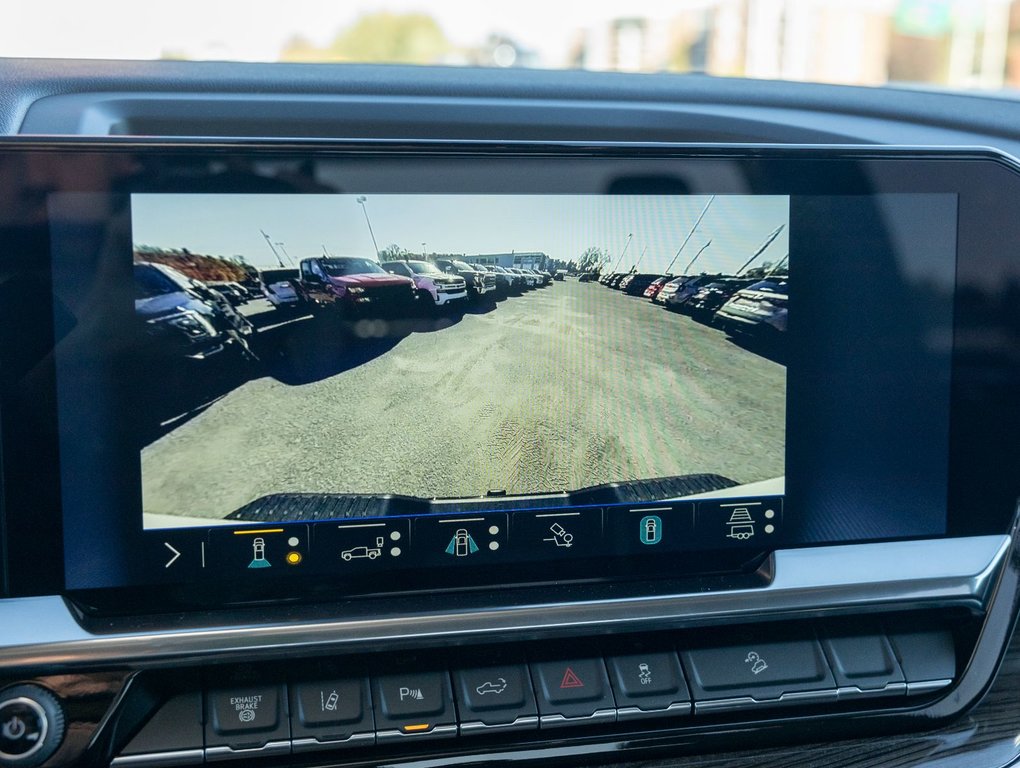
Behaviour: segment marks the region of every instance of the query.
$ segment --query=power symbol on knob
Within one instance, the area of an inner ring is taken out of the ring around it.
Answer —
[[[5,739],[17,740],[22,738],[25,734],[27,730],[27,726],[21,718],[14,716],[7,720],[2,727],[2,733]]]
[[[4,688],[0,693],[0,766],[22,765],[26,768],[34,768],[46,762],[58,749],[65,735],[65,722],[63,708],[60,701],[49,690],[33,684],[22,684]]]

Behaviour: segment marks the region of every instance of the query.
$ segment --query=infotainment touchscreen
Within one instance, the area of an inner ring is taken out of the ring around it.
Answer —
[[[789,288],[789,198],[781,196],[375,195],[228,195],[134,194],[130,202],[136,318],[153,361],[137,392],[150,425],[140,438],[142,519],[145,529],[253,522],[288,523],[336,519],[338,501],[392,494],[419,500],[471,500],[576,493],[607,484],[626,484],[643,514],[615,507],[608,514],[628,518],[619,534],[651,549],[674,536],[672,512],[653,505],[706,493],[733,500],[727,535],[735,541],[767,536],[778,527],[780,499],[784,489],[786,394],[785,350]],[[439,553],[464,559],[507,544],[503,513],[499,524],[456,518]],[[592,533],[551,512],[534,520],[534,545],[571,549]],[[338,557],[374,557],[408,547],[378,545],[377,529],[359,527]],[[265,567],[285,565],[287,546],[257,535],[251,547],[265,547]],[[596,278],[616,272],[621,291],[606,290]]]
[[[66,590],[157,589],[177,602],[272,599],[323,593],[346,596],[533,584],[598,583],[753,572],[774,549],[984,532],[991,524],[967,507],[969,488],[1009,497],[1006,441],[981,438],[1008,428],[992,416],[990,385],[1005,378],[988,361],[989,290],[1008,281],[991,236],[1012,226],[986,195],[987,160],[964,166],[937,158],[863,157],[739,150],[494,148],[490,151],[253,145],[210,148],[198,144],[173,148],[134,146],[16,154],[23,170],[4,176],[34,208],[9,207],[18,223],[0,230],[13,278],[4,283],[4,303],[30,335],[5,335],[3,458],[10,562],[59,556],[55,573]]]

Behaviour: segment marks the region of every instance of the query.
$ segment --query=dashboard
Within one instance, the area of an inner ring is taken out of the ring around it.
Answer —
[[[424,765],[659,761],[662,765],[843,763],[850,748],[868,765],[1008,765],[1015,755],[1016,506],[1018,342],[1012,303],[1019,283],[1015,106],[1005,99],[709,79],[356,67],[82,63],[2,62],[0,350],[4,514],[0,652],[0,765]]]

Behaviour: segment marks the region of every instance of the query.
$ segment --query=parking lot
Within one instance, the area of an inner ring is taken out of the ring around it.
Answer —
[[[357,339],[332,324],[306,316],[281,314],[260,300],[244,308],[259,329],[252,345],[263,359],[248,381],[240,379],[187,417],[172,422],[142,451],[144,510],[147,514],[221,518],[255,498],[275,492],[394,493],[428,497],[477,496],[494,489],[510,493],[547,492],[621,480],[710,472],[744,483],[784,475],[785,367],[728,340],[723,332],[601,285],[571,280],[433,320],[390,325],[370,320],[355,328]]]

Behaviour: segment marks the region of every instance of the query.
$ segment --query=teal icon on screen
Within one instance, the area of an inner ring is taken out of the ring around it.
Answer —
[[[656,545],[662,540],[662,521],[660,517],[654,515],[650,515],[642,518],[639,525],[639,537],[642,544],[649,545]]]
[[[479,548],[474,539],[466,529],[458,529],[445,550],[446,553],[458,557],[465,557],[471,554],[478,552]]]
[[[261,537],[257,537],[252,541],[253,551],[253,559],[247,567],[251,569],[265,568],[272,567],[266,558],[265,553],[265,540]]]

